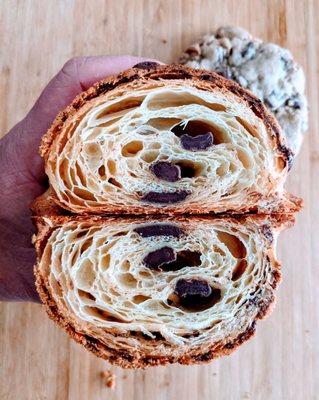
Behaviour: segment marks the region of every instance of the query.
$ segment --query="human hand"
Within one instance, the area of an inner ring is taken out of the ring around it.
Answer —
[[[117,57],[101,56],[99,57],[79,57],[69,60],[55,77],[48,84],[26,117],[14,127],[5,137],[0,140],[0,282],[0,300],[29,301],[39,301],[35,286],[33,267],[35,263],[35,252],[31,242],[31,237],[34,232],[29,207],[35,198],[47,189],[46,179],[43,162],[38,153],[38,149],[41,138],[50,126],[58,112],[70,103],[77,94],[88,88],[95,82],[110,75],[116,74],[146,59],[126,56]]]

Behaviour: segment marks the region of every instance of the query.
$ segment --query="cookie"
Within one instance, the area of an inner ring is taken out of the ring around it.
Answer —
[[[275,44],[264,42],[251,36],[249,32],[237,27],[220,27],[214,34],[205,36],[197,43],[189,47],[180,58],[179,62],[194,68],[203,69],[216,72],[227,78],[235,81],[243,87],[248,89],[261,99],[273,113],[281,126],[289,145],[295,154],[299,152],[304,135],[308,127],[308,119],[307,100],[305,96],[305,77],[302,69],[295,61],[290,51]]]

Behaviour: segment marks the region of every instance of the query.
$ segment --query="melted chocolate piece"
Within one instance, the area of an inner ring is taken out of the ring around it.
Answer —
[[[230,278],[234,281],[238,280],[244,273],[247,267],[247,261],[242,259],[238,261],[236,266],[234,270],[233,269],[232,278]]]
[[[150,168],[151,170],[154,174],[156,176],[160,179],[170,182],[175,182],[181,179],[181,171],[180,167],[169,162],[161,161],[158,162],[153,164]]]
[[[211,294],[212,290],[209,284],[205,281],[194,279],[190,280],[180,279],[177,283],[175,289],[176,294],[182,299],[190,296],[194,296],[207,297]]]
[[[157,269],[162,266],[162,265],[173,261],[176,260],[176,255],[175,251],[171,248],[167,246],[166,246],[159,249],[149,253],[143,260],[145,266],[151,269]]]
[[[183,190],[179,190],[181,191],[171,192],[156,192],[152,191],[143,196],[142,199],[143,200],[147,202],[154,203],[158,203],[167,204],[176,203],[185,200],[185,199],[189,194],[190,196],[190,192]]]
[[[134,229],[134,231],[143,237],[165,236],[179,237],[183,235],[184,233],[182,229],[175,225],[171,224],[148,224],[150,225],[141,226]]]
[[[185,267],[190,267],[199,266],[201,263],[201,253],[196,251],[185,250],[180,252],[176,254],[172,248],[165,246],[148,254],[143,261],[146,266],[154,270],[162,271],[166,272],[171,271],[176,271],[181,269]]]
[[[180,279],[176,284],[175,289],[175,293],[179,298],[180,305],[184,308],[190,311],[201,311],[206,309],[214,305],[221,299],[221,293],[220,289],[212,288],[206,281],[197,279]]]
[[[184,250],[177,253],[176,261],[175,259],[174,261],[167,263],[163,264],[160,269],[164,271],[176,271],[181,269],[185,267],[192,267],[201,265],[201,253],[196,251],[186,250]]]
[[[152,61],[143,61],[145,62],[141,62],[133,66],[133,68],[144,69],[150,69],[158,66],[159,64],[159,63]]]
[[[187,134],[182,135],[180,139],[181,141],[182,147],[187,150],[204,150],[213,145],[213,136],[211,132],[202,135],[200,135],[193,137]]]

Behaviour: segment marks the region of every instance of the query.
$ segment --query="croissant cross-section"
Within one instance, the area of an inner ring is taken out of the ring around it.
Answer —
[[[230,353],[254,334],[256,322],[269,312],[280,277],[280,266],[275,256],[275,246],[279,230],[292,223],[303,201],[284,191],[283,185],[294,156],[285,143],[276,120],[258,99],[235,83],[216,74],[180,66],[165,66],[150,62],[144,62],[116,76],[102,80],[76,98],[55,120],[52,126],[42,139],[40,151],[49,181],[49,189],[31,205],[38,233],[33,237],[37,255],[35,270],[37,289],[50,317],[65,329],[72,338],[100,357],[126,368],[140,368],[171,363],[191,364],[205,362]]]
[[[37,218],[40,232],[35,242],[39,256],[36,272],[38,289],[51,317],[67,329],[70,335],[100,356],[123,366],[138,367],[175,362],[188,364],[205,361],[230,352],[254,332],[256,320],[264,316],[274,299],[274,291],[280,278],[279,265],[274,256],[274,248],[278,231],[267,220],[247,218],[243,221],[227,218],[210,220],[202,218],[189,221],[185,219],[151,220],[142,223],[138,220],[120,220],[106,218],[73,220],[63,217],[47,218]],[[161,252],[159,265],[154,265],[154,255]],[[174,267],[167,267],[171,263],[175,263]]]
[[[125,213],[130,214],[171,213],[244,212],[254,210],[269,213],[290,207],[293,211],[299,206],[288,200],[282,186],[293,155],[283,142],[278,124],[258,99],[237,85],[215,74],[208,75],[185,67],[169,66],[159,66],[153,70],[131,69],[117,79],[103,81],[78,97],[57,119],[42,141],[41,153],[45,160],[45,169],[50,181],[52,199],[62,207],[75,213]]]

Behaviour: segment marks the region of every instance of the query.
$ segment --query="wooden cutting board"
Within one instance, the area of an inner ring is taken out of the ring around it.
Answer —
[[[279,255],[283,263],[283,281],[279,290],[277,306],[271,316],[258,324],[256,337],[230,356],[216,361],[209,365],[186,367],[179,366],[159,367],[143,371],[127,371],[111,367],[116,374],[117,382],[115,391],[106,388],[100,373],[108,368],[108,364],[96,358],[74,343],[47,318],[41,306],[33,304],[0,304],[1,333],[0,338],[0,399],[7,400],[94,400],[100,399],[135,400],[171,399],[190,400],[208,399],[229,400],[235,399],[248,400],[302,400],[319,399],[319,331],[318,327],[319,283],[319,242],[318,238],[319,162],[318,105],[319,2],[308,0],[290,1],[243,0],[225,1],[150,0],[78,1],[31,0],[27,1],[2,0],[0,20],[0,64],[0,96],[1,102],[0,125],[3,134],[24,116],[46,83],[68,58],[76,55],[125,54],[149,56],[169,63],[175,60],[179,53],[201,35],[225,24],[242,26],[261,38],[288,47],[305,69],[308,81],[308,93],[310,109],[310,127],[300,155],[289,177],[288,189],[305,199],[305,210],[298,216],[296,227],[282,234],[279,244]]]

